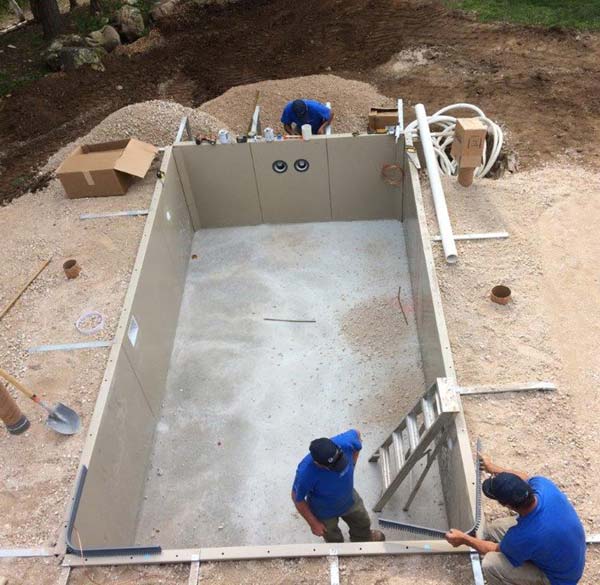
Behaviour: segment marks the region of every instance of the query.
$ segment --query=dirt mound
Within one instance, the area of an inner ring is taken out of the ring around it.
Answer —
[[[32,188],[33,170],[58,148],[84,134],[112,112],[127,105],[150,99],[169,99],[195,107],[238,85],[309,75],[335,74],[376,84],[380,93],[405,100],[408,122],[415,103],[422,102],[432,111],[450,103],[467,101],[479,105],[491,117],[513,130],[513,147],[517,149],[524,169],[570,149],[580,149],[585,161],[595,165],[599,149],[595,121],[600,113],[599,66],[600,35],[499,24],[481,24],[448,10],[440,0],[304,0],[255,0],[220,6],[198,7],[194,2],[184,3],[176,14],[161,21],[153,35],[126,54],[110,54],[105,60],[106,71],[81,70],[54,74],[12,92],[10,98],[0,99],[0,200],[8,200]],[[17,52],[3,47],[9,42],[21,49],[28,26],[1,37],[0,44],[4,56],[17,59]],[[287,95],[270,105],[265,101],[265,121],[277,114]],[[330,100],[341,118],[335,128],[344,129],[343,113],[330,91],[321,99]],[[244,112],[240,130],[248,123],[252,102],[239,102]]]
[[[207,113],[189,108],[177,103],[158,100],[153,100],[130,105],[120,109],[108,116],[87,134],[62,148],[50,157],[46,165],[42,168],[42,172],[52,171],[60,164],[77,144],[109,141],[132,137],[159,146],[164,146],[173,142],[181,120],[183,116],[188,116],[195,134],[215,134],[219,129],[228,127],[224,123]]]
[[[223,120],[227,120],[232,130],[241,133],[247,131],[256,100],[256,92],[260,91],[261,120],[263,128],[268,127],[282,129],[280,118],[283,108],[288,101],[299,98],[308,98],[331,103],[335,114],[334,127],[335,132],[366,131],[368,109],[373,106],[393,105],[391,99],[380,94],[374,86],[366,83],[346,79],[333,75],[313,75],[282,80],[268,81],[233,87],[222,95],[202,105],[199,109]]]

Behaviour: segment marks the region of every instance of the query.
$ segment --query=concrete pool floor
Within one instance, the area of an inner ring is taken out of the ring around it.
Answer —
[[[355,485],[370,510],[382,488],[377,465],[368,463],[369,456],[399,422],[424,389],[402,224],[394,220],[276,225],[200,230],[195,235],[185,288],[161,416],[157,426],[144,497],[139,516],[136,542],[172,548],[299,543],[317,541],[289,499],[295,470],[313,438],[334,435],[353,427],[362,431],[364,446],[355,474]],[[435,464],[407,515],[401,511],[411,486],[407,481],[382,512],[383,516],[444,529],[448,527],[437,468]],[[265,318],[311,320],[316,323],[267,322]],[[405,324],[397,299],[399,286],[409,325]],[[393,531],[387,537],[394,539],[407,538],[407,534]]]

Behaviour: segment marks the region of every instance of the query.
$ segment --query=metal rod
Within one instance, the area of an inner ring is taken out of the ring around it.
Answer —
[[[484,580],[481,562],[480,557],[478,552],[473,551],[470,553],[470,557],[473,573],[474,581],[475,585],[484,585],[485,581]]]
[[[68,567],[62,567],[60,577],[59,575],[58,585],[67,585],[69,580],[71,571],[71,567],[66,566]]]
[[[328,558],[329,562],[330,574],[330,581],[331,585],[340,585],[339,561],[336,549],[331,549]]]
[[[200,571],[200,561],[198,555],[198,559],[192,561],[190,567],[190,572],[188,580],[188,585],[198,585],[199,581]]]
[[[405,321],[405,324],[408,325],[408,320],[402,304],[401,301],[401,286],[399,286],[397,297],[399,306],[400,308]]]
[[[403,100],[398,98],[397,102],[398,122],[395,131],[395,140],[397,144],[401,134],[404,132],[404,125],[403,104]]]
[[[252,118],[251,126],[249,134],[249,136],[256,136],[258,132],[260,113],[260,106],[256,105]]]
[[[54,552],[50,550],[46,549],[36,549],[16,548],[12,549],[0,549],[0,558],[22,558],[43,557],[47,557],[54,556]]]
[[[35,353],[53,351],[66,351],[82,349],[102,348],[109,347],[113,344],[112,340],[109,341],[100,340],[96,341],[72,343],[50,345],[45,345],[33,347],[28,349],[28,353]]]
[[[469,240],[492,239],[504,239],[509,237],[508,232],[490,232],[488,233],[459,234],[454,234],[454,240]],[[438,242],[442,241],[442,237],[438,235],[431,237],[432,241]]]
[[[586,536],[586,543],[589,544],[600,544],[600,533],[594,533],[596,534],[591,534]]]
[[[547,382],[532,382],[534,383],[522,384],[517,384],[502,386],[483,386],[457,387],[456,390],[462,395],[471,395],[490,394],[527,391],[556,391],[557,387],[553,383]]]
[[[148,209],[142,209],[138,210],[134,210],[113,212],[100,213],[96,213],[80,214],[80,220],[117,217],[128,216],[141,216],[148,215],[149,211]]]
[[[175,144],[182,141],[184,131],[186,132],[189,140],[193,140],[193,137],[190,124],[189,125],[189,120],[187,116],[183,116],[181,120],[179,128],[174,141]]]
[[[304,320],[288,319],[268,318],[264,318],[265,321],[281,322],[302,323],[316,323],[316,320]]]
[[[328,124],[325,129],[325,134],[327,135],[331,135],[332,133],[332,129],[330,124]],[[326,102],[326,107],[330,109],[331,111],[331,104],[328,100],[328,102]]]
[[[450,264],[456,263],[458,259],[458,253],[456,247],[440,176],[439,168],[434,150],[429,127],[429,123],[425,108],[422,104],[417,104],[415,108],[418,124],[419,132],[427,169],[432,195],[446,260]]]

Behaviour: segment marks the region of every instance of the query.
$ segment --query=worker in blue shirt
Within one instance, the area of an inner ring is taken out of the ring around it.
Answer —
[[[340,516],[349,527],[350,540],[354,542],[377,541],[385,540],[383,533],[377,530],[370,530],[371,523],[369,515],[360,496],[353,487],[354,469],[362,446],[360,433],[355,429],[330,438],[320,438],[312,441],[309,448],[310,453],[302,460],[298,466],[292,490],[292,499],[296,508],[309,525],[313,534],[323,538],[327,542],[343,542],[344,538],[338,524]]]
[[[466,545],[475,549],[484,556],[482,566],[488,585],[576,585],[581,578],[584,570],[586,546],[584,529],[576,512],[564,493],[549,479],[539,476],[529,478],[525,473],[504,469],[494,464],[486,457],[481,457],[483,468],[493,476],[483,482],[482,489],[485,495],[518,514],[517,518],[511,517],[490,523],[487,527],[487,540],[482,540],[453,529],[446,534],[446,538],[452,546]]]
[[[310,124],[312,129],[312,134],[324,134],[327,126],[331,124],[334,115],[331,109],[318,101],[306,99],[298,99],[288,103],[285,107],[281,117],[281,121],[287,134],[301,134],[301,126],[305,124]]]

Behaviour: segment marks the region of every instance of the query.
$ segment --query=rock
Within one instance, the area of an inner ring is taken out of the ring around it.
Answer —
[[[85,45],[85,42],[83,37],[79,35],[75,34],[70,34],[66,35],[63,35],[57,38],[52,44],[59,43],[64,47],[81,47]]]
[[[76,69],[84,65],[88,65],[94,70],[104,71],[104,67],[102,63],[102,57],[107,53],[100,47],[78,46],[63,46],[58,39],[51,45],[46,53],[45,59],[48,67],[54,71],[68,71]]]
[[[108,25],[102,28],[102,32],[104,40],[102,47],[109,53],[122,43],[119,35],[117,31],[114,27]]]
[[[108,25],[97,31],[90,33],[86,39],[86,44],[90,47],[102,47],[106,52],[111,52],[122,43],[119,35],[115,28]]]
[[[116,13],[116,27],[120,30],[122,35],[127,41],[132,42],[143,36],[145,28],[142,14],[139,8],[125,4]]]
[[[103,36],[101,30],[91,32],[85,40],[87,45],[90,47],[102,46],[103,40]]]
[[[152,20],[157,21],[173,13],[178,3],[174,0],[167,0],[160,3],[153,8],[150,13]]]

